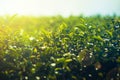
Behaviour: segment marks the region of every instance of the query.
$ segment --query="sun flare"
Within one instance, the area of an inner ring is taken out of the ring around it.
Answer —
[[[114,0],[116,1],[110,0],[89,0],[91,1],[87,0],[18,0],[20,1],[16,0],[2,0],[4,1],[0,1],[0,15],[10,14],[11,15],[15,14],[26,15],[56,15],[61,14],[59,15],[67,16],[72,14],[77,15],[82,14],[86,15],[97,14],[111,14],[115,13],[119,15],[120,15],[120,8],[119,4],[120,6],[119,0]]]

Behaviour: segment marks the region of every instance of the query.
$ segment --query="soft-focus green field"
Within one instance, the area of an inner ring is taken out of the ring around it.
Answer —
[[[120,80],[120,17],[116,16],[99,16],[101,15],[89,17],[79,16],[71,16],[67,18],[61,17],[62,16],[44,17],[40,17],[20,16],[14,15],[12,16],[6,16],[0,17],[0,80]]]

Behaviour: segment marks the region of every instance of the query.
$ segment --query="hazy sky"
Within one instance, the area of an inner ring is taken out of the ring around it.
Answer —
[[[83,14],[84,15],[102,14],[104,15],[108,14],[112,15],[110,14],[117,13],[115,14],[120,15],[120,0],[0,0],[0,15],[10,14],[27,15],[57,15],[59,14],[64,16],[68,16],[72,14],[75,15]]]

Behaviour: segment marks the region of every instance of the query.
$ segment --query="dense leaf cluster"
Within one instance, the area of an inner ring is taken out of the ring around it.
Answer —
[[[64,18],[60,16],[52,17],[24,17],[26,16],[20,17],[13,16],[11,17],[7,16],[5,17],[1,17],[0,20],[0,79],[3,80],[120,80],[120,17],[112,16],[103,16],[105,17],[97,16],[90,17],[76,16],[71,16],[67,18]]]

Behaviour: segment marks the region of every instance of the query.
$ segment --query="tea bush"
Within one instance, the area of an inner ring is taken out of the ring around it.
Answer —
[[[15,15],[11,17],[10,16],[0,17],[0,79],[3,80],[120,80],[120,17],[116,16],[94,16],[90,17],[78,16],[71,16],[67,18],[64,18],[60,16],[52,17],[36,17],[22,16],[20,17]]]

